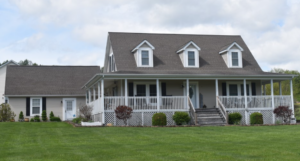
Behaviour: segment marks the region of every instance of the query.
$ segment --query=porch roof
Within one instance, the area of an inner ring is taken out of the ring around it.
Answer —
[[[98,81],[103,78],[104,79],[126,79],[124,78],[131,79],[174,79],[183,80],[187,79],[198,80],[221,79],[227,80],[234,79],[236,80],[241,79],[248,79],[265,80],[269,79],[284,80],[292,79],[295,75],[285,74],[278,73],[264,72],[249,74],[245,74],[241,73],[239,74],[235,73],[229,74],[225,73],[219,74],[221,73],[211,74],[196,74],[187,72],[183,73],[179,72],[177,75],[177,73],[173,73],[171,72],[167,74],[146,74],[134,72],[130,73],[114,72],[116,73],[100,73],[93,76],[89,81],[84,84],[82,88],[85,88],[93,85]]]

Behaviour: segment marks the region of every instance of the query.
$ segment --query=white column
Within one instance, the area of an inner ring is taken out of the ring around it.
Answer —
[[[264,89],[264,95],[266,95],[266,85],[265,84],[263,85]]]
[[[88,101],[90,104],[91,100],[91,89],[89,87],[88,92]]]
[[[104,124],[105,123],[105,119],[104,106],[104,79],[105,78],[101,79],[101,107],[100,105],[101,109],[100,107],[101,110],[100,110],[102,113],[102,123]]]
[[[292,107],[292,111],[293,113],[292,118],[294,118],[294,104],[293,91],[293,83],[291,78],[290,83],[290,87],[291,101],[291,107],[292,105],[291,109]]]
[[[247,95],[246,80],[245,78],[243,81],[244,94],[244,98],[245,102],[244,100],[245,106],[245,114],[246,124],[249,125],[248,112],[248,106]]]
[[[101,87],[100,86],[100,82],[98,82],[98,92],[97,90],[98,94],[98,100],[100,100],[100,91]]]
[[[160,102],[159,97],[160,99],[159,94],[159,79],[156,79],[156,83],[157,97],[157,109],[159,112],[160,108]]]
[[[123,80],[121,78],[121,96],[123,96]]]
[[[271,86],[270,84],[271,88],[271,92],[272,102],[272,108],[274,111],[275,106],[274,97],[274,90],[273,83],[273,79],[271,79]],[[275,115],[273,112],[273,124],[275,124]]]
[[[125,79],[125,105],[128,106],[128,97],[127,86],[128,82],[127,84],[127,79]]]
[[[218,83],[218,79],[215,80],[216,96],[216,107],[218,107],[218,100],[219,92]]]
[[[93,101],[97,100],[96,99],[96,90],[94,85],[93,90]]]
[[[280,80],[279,82],[279,94],[281,97],[282,93],[282,85]]]
[[[186,92],[187,98],[187,102],[186,106],[187,104],[187,110],[189,106],[188,107],[189,101],[188,102],[189,94],[189,79],[186,79]]]

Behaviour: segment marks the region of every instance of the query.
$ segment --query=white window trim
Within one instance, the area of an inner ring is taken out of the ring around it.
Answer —
[[[184,52],[184,67],[191,68],[199,68],[199,53],[197,49],[186,49]],[[195,66],[189,66],[188,63],[188,53],[189,51],[193,51],[195,54]]]
[[[137,62],[138,67],[153,67],[153,51],[152,49],[147,47],[142,47],[144,48],[139,48],[137,54],[137,61],[138,63]],[[149,57],[149,65],[142,65],[142,51],[148,51]]]
[[[112,60],[109,62],[109,68],[112,70],[109,72],[113,72],[117,71],[116,68],[115,58],[113,53],[110,53],[109,57],[111,58],[108,60]]]
[[[30,116],[36,116],[37,115],[41,116],[42,112],[42,98],[40,97],[31,97],[30,100]],[[40,114],[33,114],[33,105],[32,107],[33,101],[32,100],[34,99],[40,99]]]
[[[241,68],[243,67],[242,60],[242,54],[241,50],[237,49],[230,49],[227,54],[227,59],[229,69],[230,68]],[[232,52],[237,52],[238,54],[238,60],[239,66],[233,66],[232,63]]]
[[[244,85],[243,81],[229,81],[227,82],[226,83],[226,92],[227,96],[230,96],[229,85],[237,85],[238,91],[238,96],[242,97],[243,96],[245,95],[241,95],[241,90],[242,92],[241,85]],[[249,96],[252,96],[252,89],[251,84],[253,84],[249,81],[246,81],[246,83],[249,87]]]

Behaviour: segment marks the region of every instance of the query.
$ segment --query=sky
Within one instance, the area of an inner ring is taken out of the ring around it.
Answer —
[[[160,33],[197,34],[230,35],[241,35],[263,70],[268,71],[274,68],[280,68],[300,71],[300,0],[185,0],[125,0],[27,0],[0,0],[0,62],[7,60],[14,60],[18,62],[25,59],[44,65],[98,65],[103,66],[104,54],[108,32],[127,32]]]

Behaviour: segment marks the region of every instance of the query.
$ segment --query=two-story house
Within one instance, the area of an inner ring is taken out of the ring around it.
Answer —
[[[189,113],[194,124],[201,125],[218,125],[227,124],[227,113],[238,112],[243,115],[242,124],[249,124],[250,120],[249,117],[252,112],[259,112],[263,114],[264,124],[274,124],[277,119],[273,113],[273,109],[280,105],[286,105],[293,108],[293,98],[292,89],[290,95],[283,96],[283,95],[274,96],[272,87],[272,94],[267,96],[264,88],[266,84],[270,84],[279,83],[285,80],[290,80],[291,88],[293,75],[264,72],[261,68],[240,35],[203,35],[181,34],[161,34],[139,33],[120,33],[110,32],[108,35],[105,56],[104,71],[91,78],[83,87],[86,91],[86,103],[95,107],[93,112],[95,120],[99,120],[104,123],[112,123],[115,125],[123,125],[123,122],[115,118],[114,109],[120,105],[127,105],[133,109],[133,117],[127,122],[133,126],[150,126],[153,113],[162,112],[167,115],[168,125],[173,125],[172,115],[177,111],[184,111]]]

